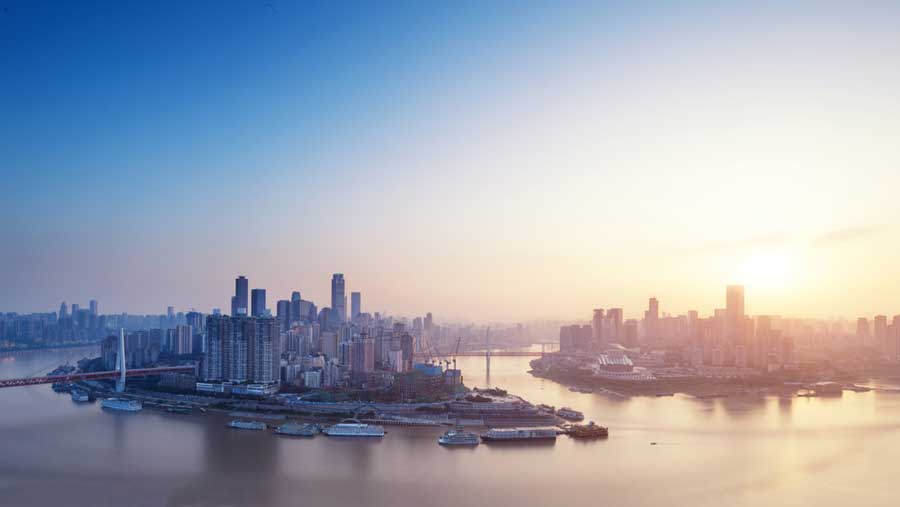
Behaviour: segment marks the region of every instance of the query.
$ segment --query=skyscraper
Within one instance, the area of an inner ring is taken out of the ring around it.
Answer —
[[[235,295],[233,312],[233,316],[240,315],[248,316],[248,280],[243,276],[239,276],[235,281]]]
[[[346,321],[346,307],[345,284],[343,274],[339,273],[335,273],[332,278],[331,287],[331,308],[336,313],[338,321],[342,323]]]
[[[351,292],[351,320],[355,320],[361,312],[361,292]]]
[[[726,316],[728,320],[737,322],[740,319],[745,316],[745,306],[744,287],[741,285],[729,285],[726,289]]]
[[[623,308],[609,308],[607,316],[609,323],[610,336],[607,341],[621,343],[624,337],[623,332]]]
[[[607,344],[604,340],[603,330],[604,320],[604,310],[599,308],[593,310],[592,329],[592,344],[595,349],[602,350]]]
[[[64,300],[60,306],[59,314],[58,318],[61,319],[68,317],[68,313],[67,304]]]
[[[286,331],[290,328],[292,311],[291,306],[291,301],[287,300],[278,300],[276,306],[276,317],[282,331]]]
[[[98,314],[98,304],[97,300],[90,300],[89,305],[90,314],[93,316],[97,316]]]
[[[253,289],[251,292],[251,315],[254,317],[261,317],[265,315],[266,311],[266,289]]]
[[[659,304],[657,298],[649,298],[648,308],[645,312],[644,319],[644,327],[645,339],[649,341],[659,338]]]
[[[308,318],[303,314],[302,309],[302,302],[301,293],[298,291],[294,291],[291,296],[290,307],[290,313],[289,322],[299,322]]]

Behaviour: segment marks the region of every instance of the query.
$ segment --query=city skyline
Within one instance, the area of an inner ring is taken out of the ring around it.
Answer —
[[[144,312],[167,305],[228,308],[223,273],[243,273],[274,296],[300,286],[319,302],[328,301],[327,275],[342,271],[388,312],[417,314],[439,307],[454,318],[515,320],[574,317],[595,306],[639,307],[648,295],[684,305],[673,312],[715,306],[721,284],[746,284],[753,312],[818,317],[887,313],[900,298],[898,222],[899,155],[892,132],[900,131],[900,109],[893,95],[900,84],[896,38],[897,3],[875,3],[864,9],[838,2],[747,5],[713,2],[624,4],[613,2],[565,5],[535,2],[522,9],[508,6],[357,5],[171,4],[165,7],[105,5],[102,17],[80,6],[16,3],[3,14],[4,42],[22,49],[0,52],[0,64],[18,71],[0,76],[0,108],[19,120],[0,125],[0,165],[7,196],[0,205],[5,244],[0,250],[1,308],[22,312],[55,307],[60,299],[116,301],[117,311]]]

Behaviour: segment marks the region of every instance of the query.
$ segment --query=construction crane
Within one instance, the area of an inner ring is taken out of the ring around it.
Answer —
[[[452,357],[453,369],[456,370],[457,368],[457,356],[458,354],[461,341],[461,337],[458,337],[454,352]]]

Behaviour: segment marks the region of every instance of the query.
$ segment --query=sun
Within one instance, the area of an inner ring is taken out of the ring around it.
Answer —
[[[792,283],[794,272],[793,257],[788,251],[759,251],[750,253],[739,262],[735,276],[739,282],[751,288],[766,290],[779,290],[788,288]]]

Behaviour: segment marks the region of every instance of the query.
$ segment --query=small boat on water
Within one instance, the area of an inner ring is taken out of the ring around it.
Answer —
[[[480,442],[479,435],[469,432],[464,431],[459,427],[449,430],[438,438],[438,444],[446,446],[474,446],[479,445]]]
[[[73,389],[70,394],[72,401],[80,403],[89,402],[90,400],[89,394],[85,392],[78,389]]]
[[[106,398],[101,401],[101,407],[103,408],[120,411],[131,412],[136,412],[142,410],[143,407],[140,401],[120,398]]]
[[[294,421],[290,421],[281,425],[276,428],[275,433],[280,435],[304,437],[313,437],[320,431],[320,427],[315,424],[303,424]]]
[[[170,413],[183,414],[190,414],[192,411],[192,407],[189,405],[177,405],[173,406],[166,407],[166,412]]]
[[[584,414],[576,410],[566,407],[562,407],[555,413],[560,417],[567,420],[574,421],[580,421],[584,419]]]
[[[267,429],[266,423],[258,421],[252,421],[232,420],[226,425],[229,427],[235,429],[248,430],[252,430],[261,431]]]

